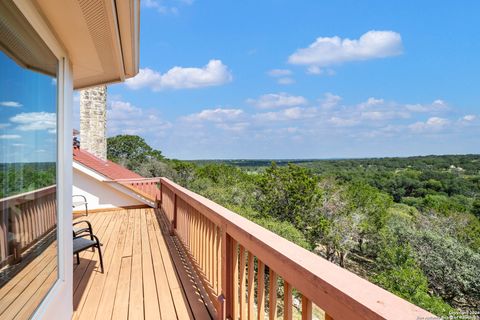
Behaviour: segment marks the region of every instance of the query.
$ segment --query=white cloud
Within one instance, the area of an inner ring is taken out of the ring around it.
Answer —
[[[279,77],[292,75],[292,71],[288,69],[273,69],[269,71],[268,70],[268,75],[272,77]]]
[[[261,96],[257,99],[247,99],[247,103],[251,104],[255,106],[260,109],[266,109],[284,107],[290,107],[304,105],[308,103],[307,99],[302,96],[295,96],[282,92],[276,93],[266,94]]]
[[[21,137],[20,135],[14,134],[2,134],[1,136],[0,134],[0,139],[8,140],[15,139],[20,139]]]
[[[273,69],[269,71],[268,70],[267,74],[272,77],[278,79],[276,79],[277,83],[283,85],[287,85],[295,83],[295,80],[291,77],[289,77],[293,74],[291,70],[287,69]]]
[[[438,99],[429,104],[408,104],[404,107],[408,110],[412,112],[425,113],[434,113],[443,111],[448,110],[448,104],[444,101],[440,99]]]
[[[396,125],[392,125],[388,125],[375,130],[370,131],[362,132],[358,135],[361,137],[370,139],[375,138],[381,138],[397,136],[401,135],[401,133],[405,130],[403,126]]]
[[[390,110],[383,110],[381,111],[369,111],[361,112],[360,116],[362,119],[374,121],[381,121],[393,119],[405,119],[411,117],[408,113],[400,111]]]
[[[359,121],[357,119],[347,118],[343,118],[335,116],[333,116],[327,121],[330,123],[334,125],[334,126],[343,127],[347,127],[356,125]]]
[[[107,111],[107,126],[109,135],[125,134],[140,135],[150,135],[156,138],[164,135],[172,126],[170,122],[164,120],[158,115],[156,110],[148,110],[137,107],[128,102],[118,100],[110,101]]]
[[[383,105],[385,101],[383,100],[385,99],[378,99],[373,97],[369,97],[365,102],[359,104],[359,108],[362,109],[367,109],[373,106],[376,106]]]
[[[210,60],[207,65],[201,68],[189,67],[174,67],[163,74],[148,68],[140,69],[139,74],[135,77],[127,80],[126,85],[131,89],[138,89],[147,87],[154,91],[158,91],[166,89],[188,89],[222,85],[232,81],[232,76],[227,66],[223,64],[221,60]]]
[[[295,80],[293,78],[287,77],[281,77],[283,78],[278,78],[277,83],[283,85],[287,85],[295,83]]]
[[[182,118],[185,120],[188,121],[201,121],[222,122],[226,122],[236,120],[244,114],[243,110],[239,109],[234,109],[217,108],[213,109],[205,109],[198,113],[191,114]]]
[[[194,0],[169,0],[171,1],[163,0],[143,0],[142,3],[146,8],[154,9],[161,14],[173,14],[175,15],[179,13],[179,6],[182,6],[189,5],[193,4]]]
[[[352,40],[347,38],[343,39],[337,36],[331,37],[318,37],[309,47],[296,50],[288,59],[289,63],[309,66],[308,72],[312,73],[321,73],[321,68],[340,64],[351,61],[358,61],[389,57],[398,55],[402,53],[402,40],[400,34],[392,31],[377,31],[373,30],[365,33],[358,39]]]
[[[208,109],[202,110],[202,111],[185,116],[180,119],[186,127],[187,132],[193,129],[193,131],[198,133],[208,128],[216,128],[235,133],[240,133],[247,129],[250,125],[249,117],[241,109],[225,108],[218,107],[220,108]]]
[[[0,129],[3,129],[8,127],[11,125],[8,123],[0,123]]]
[[[325,93],[316,101],[302,106],[257,110],[227,107],[209,108],[176,120],[175,129],[168,132],[168,139],[163,139],[166,145],[165,150],[166,154],[183,146],[179,152],[186,152],[183,158],[246,157],[252,152],[253,157],[283,157],[275,152],[280,150],[291,157],[307,150],[339,150],[346,152],[356,147],[359,155],[364,155],[365,150],[370,150],[372,156],[380,156],[417,145],[422,144],[417,150],[421,153],[428,153],[437,150],[444,152],[445,141],[462,141],[456,136],[462,134],[469,139],[468,144],[474,143],[474,137],[478,136],[478,115],[468,112],[458,115],[458,110],[449,110],[442,116],[434,114],[413,112],[407,109],[407,104],[389,100],[376,96],[354,103],[343,101],[341,97],[332,93]],[[439,149],[428,149],[431,145]],[[261,97],[257,97],[253,101],[257,102]],[[440,105],[439,101],[430,104]],[[310,157],[304,153],[301,157]],[[442,139],[437,138],[441,132]]]
[[[56,133],[56,113],[40,112],[30,112],[28,113],[21,113],[14,116],[10,118],[11,122],[17,125],[16,129],[22,131],[31,131],[48,130],[49,133]]]
[[[411,116],[409,112],[405,110],[404,105],[393,102],[388,102],[382,99],[371,97],[365,101],[354,105],[348,106],[339,105],[341,97],[334,95],[330,93],[326,93],[324,99],[319,100],[321,109],[325,118],[328,118],[327,122],[338,127],[345,127],[358,125],[367,126],[376,126],[385,125],[385,122],[389,120],[398,120],[407,119]]]
[[[0,106],[7,107],[13,107],[15,108],[24,106],[20,103],[15,101],[2,101],[1,103],[0,101]]]
[[[338,105],[342,99],[340,96],[328,92],[324,94],[324,98],[320,99],[319,98],[320,106],[325,109],[330,109]]]
[[[308,108],[295,107],[273,112],[259,113],[254,115],[253,118],[258,121],[263,122],[277,121],[300,120],[312,118],[316,116],[317,112],[316,108]]]
[[[465,121],[469,122],[473,121],[477,118],[476,115],[469,114],[471,115],[465,115],[462,119]]]
[[[314,65],[312,65],[307,68],[307,74],[318,75],[323,75],[332,76],[336,74],[334,70],[329,68],[319,68],[321,67]]]
[[[434,131],[438,131],[447,127],[450,123],[451,122],[447,119],[438,117],[431,117],[425,122],[417,122],[413,124],[409,125],[410,130],[414,131],[415,132]]]
[[[241,132],[248,128],[250,125],[250,123],[248,122],[238,122],[236,123],[220,123],[216,125],[219,128],[227,131],[238,132],[236,133]]]

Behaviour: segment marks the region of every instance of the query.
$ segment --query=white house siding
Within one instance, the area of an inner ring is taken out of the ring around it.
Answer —
[[[96,179],[74,168],[73,171],[73,188],[72,195],[82,195],[86,197],[89,210],[113,208],[141,205],[144,203],[115,189],[113,185]],[[74,211],[78,211],[83,209],[83,207],[74,208]]]

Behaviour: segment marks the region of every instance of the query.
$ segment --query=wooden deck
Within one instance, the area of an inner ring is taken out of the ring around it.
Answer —
[[[81,217],[76,220],[87,219],[92,223],[94,232],[101,240],[104,260],[105,272],[101,274],[97,252],[85,251],[80,255],[80,265],[74,264],[74,273],[73,296],[74,312],[73,319],[183,319],[211,319],[214,311],[201,286],[199,286],[192,269],[175,239],[169,235],[159,211],[149,208],[139,209],[121,210],[92,214],[87,217]]]
[[[34,258],[30,261],[27,259],[15,267],[23,267],[23,269],[13,276],[4,286],[0,288],[0,319],[29,319],[57,279],[57,247],[56,241],[51,244],[41,253],[37,256],[33,253]],[[25,266],[21,266],[24,262]]]

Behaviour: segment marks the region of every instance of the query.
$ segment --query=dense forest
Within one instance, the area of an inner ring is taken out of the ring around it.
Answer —
[[[427,156],[423,157],[337,160],[288,160],[182,161],[165,159],[160,151],[152,149],[138,136],[119,136],[108,139],[108,157],[144,176],[165,176],[194,191],[201,194],[333,262],[438,315],[447,315],[456,310],[479,310],[480,297],[480,155]]]
[[[6,197],[34,190],[55,184],[56,182],[56,167],[55,163],[43,163],[40,162],[36,163],[4,163],[0,164],[0,179],[1,183],[0,194],[0,198]]]

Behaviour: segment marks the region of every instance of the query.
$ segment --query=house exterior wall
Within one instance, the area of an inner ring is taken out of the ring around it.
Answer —
[[[74,168],[73,177],[73,186],[72,195],[82,195],[86,197],[89,210],[113,208],[143,205],[143,203],[138,200],[123,193],[117,190],[110,184],[96,179]],[[74,208],[73,211],[79,211],[83,210],[83,205],[82,207]]]

